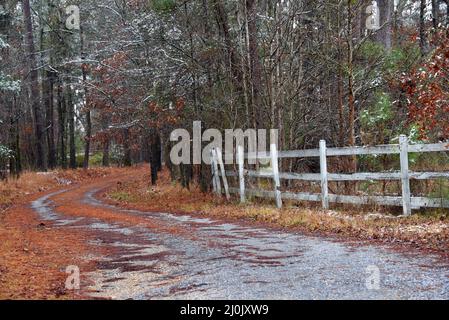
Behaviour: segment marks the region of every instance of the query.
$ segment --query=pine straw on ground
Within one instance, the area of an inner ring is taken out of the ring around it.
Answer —
[[[94,267],[81,258],[85,252],[92,252],[92,248],[87,248],[84,235],[78,229],[76,232],[72,231],[49,228],[44,224],[40,223],[31,209],[24,209],[5,216],[0,223],[0,299],[79,299],[84,298],[75,290],[66,291],[65,282],[68,276],[65,272],[68,266],[77,266],[81,269],[81,281],[83,281],[83,272]]]
[[[19,179],[0,182],[0,299],[80,299],[85,298],[75,291],[66,292],[65,284],[68,274],[65,273],[67,266],[74,265],[85,271],[94,267],[81,258],[86,254],[98,251],[98,248],[87,247],[85,234],[79,230],[73,231],[66,229],[50,228],[39,220],[35,212],[25,204],[43,195],[47,192],[75,184],[101,178],[125,169],[109,168],[95,168],[87,170],[78,170],[56,171],[45,173],[24,173]],[[81,282],[85,281],[81,272]]]
[[[52,189],[56,187],[69,185],[105,176],[121,169],[113,168],[93,168],[88,170],[81,169],[73,170],[58,170],[46,172],[25,172],[17,179],[11,178],[5,181],[0,181],[0,214],[10,207],[14,204],[18,204],[28,196],[34,194]]]
[[[284,203],[283,210],[277,210],[271,201],[250,200],[245,204],[240,204],[236,198],[229,202],[209,194],[201,193],[197,187],[193,187],[189,190],[181,188],[178,184],[171,182],[168,172],[163,172],[157,186],[153,187],[149,185],[150,178],[149,173],[144,172],[133,180],[119,183],[102,195],[109,202],[116,205],[141,210],[180,213],[185,213],[230,219],[244,219],[267,224],[274,227],[278,227],[310,233],[342,237],[346,239],[358,239],[403,245],[437,253],[447,258],[449,254],[449,217],[447,211],[417,214],[410,217],[403,217],[399,218],[390,214],[371,212],[366,208],[346,208],[330,211],[323,211],[316,207],[311,207],[310,204]]]

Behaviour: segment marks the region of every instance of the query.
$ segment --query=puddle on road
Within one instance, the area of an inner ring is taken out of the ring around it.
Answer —
[[[436,260],[430,256],[422,257],[407,257],[376,246],[357,246],[334,242],[324,239],[222,222],[215,220],[159,213],[149,213],[132,210],[121,210],[109,205],[105,205],[93,197],[97,190],[87,192],[83,200],[86,205],[99,206],[128,215],[135,215],[167,225],[180,227],[193,237],[176,235],[142,227],[127,227],[89,218],[69,218],[55,211],[50,198],[58,193],[41,198],[32,204],[43,220],[51,220],[59,227],[86,228],[93,231],[95,236],[90,242],[96,245],[108,247],[109,255],[100,258],[86,257],[98,262],[97,270],[87,275],[95,282],[86,290],[94,297],[121,299],[429,299],[449,299],[449,266],[436,266]],[[367,266],[377,266],[380,272],[380,290],[368,290],[366,284],[369,275]]]

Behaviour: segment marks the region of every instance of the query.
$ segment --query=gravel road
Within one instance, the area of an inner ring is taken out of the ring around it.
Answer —
[[[46,224],[56,228],[77,228],[89,231],[92,236],[89,243],[109,249],[106,256],[90,255],[83,257],[97,262],[96,270],[83,275],[90,279],[91,283],[82,289],[93,297],[120,299],[449,299],[449,266],[432,256],[419,255],[415,253],[399,253],[390,248],[353,242],[338,242],[328,239],[252,226],[247,223],[230,223],[223,221],[162,213],[152,213],[120,209],[103,203],[95,198],[94,194],[108,185],[97,184],[80,188],[74,188],[47,195],[33,202],[32,207]],[[119,218],[113,221],[101,218],[109,214]],[[131,219],[138,219],[139,223],[131,224]]]

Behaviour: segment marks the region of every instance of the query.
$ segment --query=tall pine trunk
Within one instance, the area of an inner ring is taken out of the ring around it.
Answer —
[[[103,148],[102,165],[106,167],[110,166],[110,148],[111,140],[108,131],[110,121],[109,114],[105,114],[107,115],[103,115],[101,122],[102,124],[102,129],[104,132]]]
[[[347,51],[348,85],[348,98],[349,120],[348,118],[349,126],[349,146],[355,146],[355,127],[356,111],[355,107],[354,86],[354,52],[353,35],[352,4],[352,0],[348,0],[347,5]],[[357,164],[357,160],[356,156],[351,156],[351,170],[356,173]]]
[[[252,106],[252,111],[251,113],[253,129],[258,129],[258,109],[261,108],[262,82],[262,70],[259,58],[259,54],[257,34],[257,26],[256,22],[257,16],[257,4],[256,0],[246,0],[246,14],[247,36],[248,54],[250,69],[251,98]]]
[[[124,162],[123,162],[125,167],[132,166],[131,151],[129,140],[129,130],[130,129],[126,128],[124,129],[123,130],[123,137],[124,143],[123,141],[124,155]]]
[[[421,55],[424,56],[429,52],[429,47],[428,43],[427,38],[425,23],[425,16],[427,4],[426,6],[426,0],[421,0],[420,5],[419,26],[420,46],[421,51]]]
[[[151,154],[150,158],[151,174],[151,182],[153,186],[157,183],[158,175],[158,171],[160,170],[161,166],[161,141],[160,136],[156,131],[155,133],[150,139],[150,146]]]
[[[103,151],[102,164],[105,168],[106,167],[110,166],[110,141],[108,137],[103,143]]]
[[[58,136],[59,146],[60,164],[63,169],[67,168],[66,140],[66,103],[64,98],[63,85],[62,81],[60,79],[58,82],[58,90],[57,88],[58,96],[58,121],[59,125]]]
[[[36,162],[36,167],[41,170],[46,171],[47,169],[47,161],[45,151],[45,138],[41,103],[37,65],[37,60],[34,41],[32,19],[31,15],[30,0],[23,0],[22,3],[26,36],[29,66],[30,88],[31,95],[30,99],[34,116],[36,140],[37,157]]]
[[[46,81],[43,82],[44,99],[46,106],[46,120],[47,134],[48,156],[48,166],[53,169],[56,165],[56,149],[54,137],[54,93],[54,84],[55,74],[51,71],[46,71]]]
[[[92,131],[90,104],[88,100],[87,74],[87,66],[85,62],[86,56],[84,45],[84,35],[83,28],[84,27],[80,26],[80,45],[81,49],[82,69],[82,74],[83,84],[85,99],[85,119],[86,123],[85,130],[85,144],[84,157],[83,168],[88,170],[89,165],[90,147]]]
[[[70,168],[75,169],[77,166],[76,159],[76,155],[75,132],[75,113],[73,99],[73,94],[71,89],[68,85],[67,90],[67,108],[68,118],[69,140],[69,148],[70,164]]]
[[[376,35],[376,39],[378,42],[383,44],[387,51],[389,51],[392,49],[393,41],[393,24],[394,4],[394,0],[377,0],[380,18],[380,23],[381,29],[377,31]]]
[[[433,28],[436,30],[438,28],[439,22],[439,18],[438,14],[439,12],[438,8],[439,4],[439,0],[432,0],[432,18]]]
[[[17,105],[17,101],[16,97],[13,97],[12,100],[10,112],[10,123],[9,142],[10,149],[14,152],[14,156],[9,159],[9,163],[10,175],[17,178],[19,176],[22,169],[21,166],[20,138],[19,129],[20,131],[19,124],[19,119],[16,115]]]

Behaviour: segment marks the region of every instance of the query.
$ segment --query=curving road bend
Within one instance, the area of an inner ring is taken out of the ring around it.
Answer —
[[[107,249],[108,254],[101,256],[90,255],[82,258],[97,261],[97,269],[86,275],[93,283],[82,289],[93,297],[120,299],[443,299],[449,299],[449,266],[439,262],[436,257],[411,254],[406,255],[381,246],[337,242],[321,238],[251,226],[247,224],[196,218],[191,216],[144,212],[120,209],[103,203],[95,198],[95,193],[116,182],[110,179],[105,181],[68,189],[47,195],[33,202],[32,207],[43,221],[55,228],[64,228],[88,230],[91,235],[90,243]],[[375,288],[377,269],[379,273],[379,287]]]

